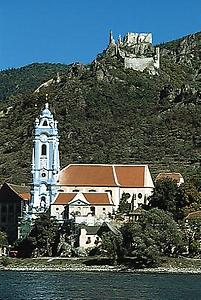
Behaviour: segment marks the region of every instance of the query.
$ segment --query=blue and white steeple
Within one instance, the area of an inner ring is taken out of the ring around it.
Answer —
[[[49,208],[50,205],[54,200],[57,190],[57,182],[58,174],[60,169],[59,152],[59,139],[57,125],[57,121],[55,121],[47,103],[46,102],[44,110],[43,109],[39,118],[40,119],[36,118],[35,125],[34,143],[33,147],[32,164],[32,199],[31,204],[33,213],[42,212]]]

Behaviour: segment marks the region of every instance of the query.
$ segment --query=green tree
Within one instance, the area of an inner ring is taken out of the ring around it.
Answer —
[[[173,219],[171,215],[161,210],[154,208],[147,212],[144,212],[142,216],[138,222],[131,222],[123,226],[121,230],[123,235],[123,244],[125,251],[126,255],[133,257],[136,265],[143,266],[153,266],[157,265],[159,261],[159,257],[163,255],[174,255],[180,253],[183,249],[184,242],[182,233],[177,224]]]
[[[102,238],[102,249],[106,251],[108,255],[112,258],[114,264],[115,264],[122,259],[123,255],[123,250],[122,245],[123,239],[121,233],[117,234],[115,234],[112,232],[106,232],[108,233],[103,233]]]
[[[118,211],[121,213],[125,213],[129,212],[130,208],[130,204],[127,202],[129,201],[127,201],[130,196],[130,195],[131,194],[127,193],[124,192],[121,197],[119,204]]]
[[[51,256],[55,254],[59,240],[59,226],[57,222],[54,218],[52,218],[47,214],[43,213],[45,214],[41,214],[39,218],[35,220],[35,222],[28,236],[24,239],[17,241],[15,248],[19,251],[19,256],[24,257],[30,257],[33,253],[33,251],[36,251],[38,255],[43,256]]]
[[[189,254],[191,256],[196,256],[201,254],[201,219],[196,217],[191,219],[190,219],[186,225],[185,223],[185,231],[187,238],[188,242]]]
[[[156,181],[155,188],[154,187],[153,194],[149,197],[149,201],[148,208],[158,208],[171,213],[176,221],[181,220],[186,216],[189,211],[200,209],[201,203],[201,198],[199,193],[196,187],[192,183],[188,183],[177,186],[176,182],[168,178],[164,178],[166,179]]]
[[[7,241],[7,236],[4,232],[0,231],[0,247],[6,246],[8,242]]]

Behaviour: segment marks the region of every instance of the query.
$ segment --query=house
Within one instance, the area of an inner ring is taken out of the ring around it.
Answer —
[[[188,223],[189,220],[197,219],[201,219],[201,210],[197,210],[199,211],[194,211],[189,213],[186,217],[185,219]]]
[[[29,187],[17,185],[6,183],[5,183],[1,186],[0,191],[0,230],[5,231],[8,237],[8,241],[11,243],[17,239],[18,237],[18,222],[20,217],[22,217],[24,211],[27,211],[30,198],[30,191]]]
[[[174,181],[176,181],[177,185],[179,186],[184,183],[184,179],[182,175],[179,173],[159,173],[157,176],[155,181],[162,180],[166,178],[168,178]]]
[[[79,246],[85,249],[98,247],[101,243],[103,234],[109,232],[111,232],[115,235],[119,235],[121,234],[119,230],[113,225],[111,223],[105,222],[98,226],[82,226],[81,230],[80,231],[79,242]]]
[[[154,186],[149,169],[147,165],[123,165],[101,164],[71,164],[60,171],[57,184],[58,186],[58,191],[66,193],[80,193],[78,192],[87,193],[109,193],[114,206],[115,211],[117,211],[121,197],[125,192],[128,197],[128,202],[132,203],[133,209],[135,209],[143,204],[146,204],[147,199],[151,194]]]
[[[57,220],[62,221],[72,219],[77,223],[84,223],[92,225],[99,223],[104,223],[102,222],[110,218],[114,212],[114,205],[112,201],[110,193],[106,193],[87,192],[89,193],[75,192],[67,193],[63,192],[59,192],[57,195],[55,200],[53,204],[51,204],[51,216],[55,216]]]

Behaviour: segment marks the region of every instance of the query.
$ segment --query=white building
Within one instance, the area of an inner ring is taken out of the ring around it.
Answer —
[[[51,216],[54,216],[58,220],[62,221],[68,219],[73,219],[77,224],[85,223],[92,226],[96,224],[101,224],[105,221],[109,221],[114,211],[114,205],[112,201],[110,193],[98,193],[94,192],[88,193],[76,192],[72,193],[59,192],[57,195],[55,200],[53,204],[51,204]]]
[[[149,169],[147,165],[124,165],[90,164],[71,164],[60,171],[58,182],[58,191],[66,193],[80,193],[78,192],[87,193],[109,193],[114,204],[114,209],[117,210],[123,193],[126,193],[128,198],[128,202],[132,202],[132,209],[135,209],[141,205],[146,203],[147,199],[151,194],[154,186]]]

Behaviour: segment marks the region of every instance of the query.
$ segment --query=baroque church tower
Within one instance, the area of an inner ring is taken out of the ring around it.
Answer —
[[[39,118],[40,119],[36,118],[35,125],[34,143],[33,147],[32,166],[32,199],[31,201],[32,213],[37,213],[44,212],[50,205],[52,203],[57,192],[57,182],[58,174],[60,169],[59,152],[59,139],[57,125],[57,121],[55,121],[51,112],[48,106],[47,102],[44,109],[43,109]]]

